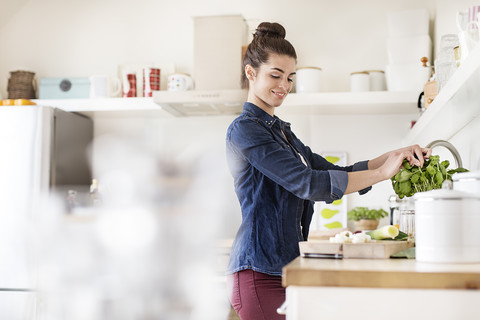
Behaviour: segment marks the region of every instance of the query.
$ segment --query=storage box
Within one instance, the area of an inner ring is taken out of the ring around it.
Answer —
[[[90,82],[89,78],[41,78],[39,82],[39,99],[76,99],[89,98],[90,94]]]
[[[232,15],[230,16],[216,16],[194,17],[194,57],[193,74],[195,85],[195,90],[208,90],[241,89],[242,59],[242,46],[247,43],[248,26],[244,18],[240,15]]]

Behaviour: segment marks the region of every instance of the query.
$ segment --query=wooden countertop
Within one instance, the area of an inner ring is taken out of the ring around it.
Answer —
[[[320,259],[299,257],[283,268],[282,280],[285,287],[293,285],[298,286],[354,287],[381,288],[411,288],[434,289],[469,289],[480,290],[480,264],[438,264],[417,262],[413,259]]]

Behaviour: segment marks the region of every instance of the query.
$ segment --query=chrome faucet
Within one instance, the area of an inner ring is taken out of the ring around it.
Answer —
[[[455,147],[449,142],[445,140],[436,140],[431,142],[425,147],[429,148],[433,148],[432,149],[437,146],[442,146],[448,149],[452,154],[455,160],[457,167],[458,168],[462,167],[462,161],[459,153]]]

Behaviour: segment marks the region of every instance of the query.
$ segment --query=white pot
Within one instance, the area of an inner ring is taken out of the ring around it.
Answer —
[[[300,67],[302,68],[297,68],[296,73],[296,93],[309,93],[320,92],[324,91],[322,76],[322,69],[315,67]]]
[[[452,176],[453,184],[453,189],[455,190],[472,193],[480,195],[480,171],[474,171],[472,172],[457,173]]]
[[[480,234],[479,230],[480,222],[480,196],[455,190],[438,189],[426,192],[422,192],[415,194],[414,198],[415,202],[415,224],[416,260],[423,262],[450,263],[480,263]]]

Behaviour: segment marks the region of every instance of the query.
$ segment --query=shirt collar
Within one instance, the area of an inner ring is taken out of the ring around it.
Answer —
[[[272,127],[277,121],[281,128],[285,127],[290,127],[290,123],[282,121],[281,119],[274,115],[273,117],[259,107],[249,102],[245,102],[244,105],[244,112],[247,112],[251,114],[260,120],[264,122],[267,126]]]

